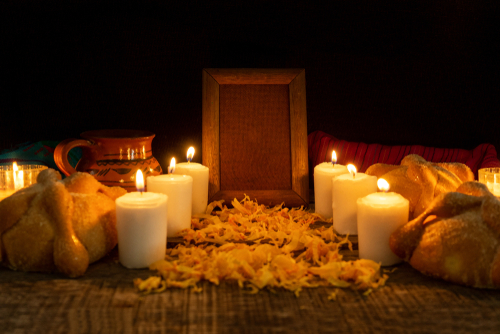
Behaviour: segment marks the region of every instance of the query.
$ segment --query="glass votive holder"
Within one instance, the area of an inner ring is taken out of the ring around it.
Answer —
[[[486,185],[490,191],[494,195],[498,197],[500,197],[500,168],[484,168],[478,170],[478,181]]]
[[[15,192],[21,189],[29,186],[37,182],[37,178],[39,173],[43,170],[48,168],[47,166],[39,165],[19,165],[15,166],[11,165],[2,165],[0,168],[0,201],[7,197],[11,195]]]

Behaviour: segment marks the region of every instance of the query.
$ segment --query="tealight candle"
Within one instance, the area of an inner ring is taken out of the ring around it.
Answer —
[[[12,165],[6,166],[0,166],[0,201],[7,197],[8,197],[17,191],[25,187],[27,187],[35,183],[40,172],[49,167],[41,165],[19,165],[19,167],[15,161]]]
[[[336,231],[341,234],[346,234],[355,235],[358,233],[357,228],[357,199],[377,191],[377,177],[361,173],[356,173],[356,168],[351,163],[347,167],[350,173],[340,175],[333,179],[332,190],[333,222],[333,226]]]
[[[347,166],[336,164],[337,160],[336,153],[334,150],[332,153],[332,163],[325,162],[317,165],[314,169],[314,188],[315,212],[319,214],[326,219],[333,217],[332,200],[332,183],[334,178],[340,175],[348,173]]]
[[[383,266],[388,266],[396,264],[403,261],[392,252],[389,246],[389,239],[391,234],[398,228],[408,222],[409,214],[409,201],[399,194],[392,192],[378,193],[370,194],[357,200],[358,245],[359,251],[359,257],[372,260],[379,263]],[[379,188],[384,191],[388,191],[389,187],[388,183],[383,179],[378,179]]]
[[[175,174],[188,175],[193,178],[192,203],[192,214],[201,214],[205,213],[207,207],[208,201],[209,170],[209,168],[198,163],[191,162],[194,155],[194,148],[190,147],[187,154],[188,163],[181,163],[177,164],[174,172]]]
[[[150,192],[143,192],[144,188],[144,184],[142,172],[138,169],[136,177],[136,185],[139,192],[130,192],[116,199],[116,210],[118,241],[119,260],[122,265],[128,268],[144,268],[159,260],[163,260],[165,256],[167,233],[167,195]]]
[[[486,185],[490,191],[494,196],[500,197],[500,168],[483,168],[478,170],[478,181]]]
[[[148,192],[152,192],[165,194],[168,198],[167,207],[167,238],[175,237],[178,232],[191,227],[192,194],[193,184],[193,178],[188,175],[173,174],[175,167],[175,158],[172,158],[170,167],[169,168],[169,174],[148,177],[147,180]]]

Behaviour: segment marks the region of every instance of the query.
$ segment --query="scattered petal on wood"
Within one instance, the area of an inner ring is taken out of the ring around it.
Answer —
[[[204,279],[217,285],[223,280],[237,282],[239,287],[250,293],[256,293],[262,289],[268,289],[273,292],[276,287],[292,291],[297,297],[303,288],[326,286],[364,290],[366,296],[374,289],[384,285],[389,276],[381,274],[380,265],[370,260],[343,261],[339,251],[342,245],[347,245],[352,251],[352,245],[347,238],[336,235],[332,226],[313,229],[311,225],[318,221],[323,220],[321,216],[303,209],[289,209],[279,205],[271,208],[260,205],[246,196],[242,201],[233,200],[233,209],[228,209],[221,201],[210,203],[207,209],[207,214],[192,219],[192,228],[181,231],[184,242],[166,250],[166,258],[151,265],[149,269],[157,271],[158,275],[144,280],[137,279],[133,282],[141,293],[157,293],[169,288],[191,288],[196,292],[202,291],[196,284]],[[327,298],[335,300],[336,290]]]

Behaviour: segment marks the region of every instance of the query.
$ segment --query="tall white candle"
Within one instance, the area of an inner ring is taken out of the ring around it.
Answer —
[[[332,153],[332,163],[325,162],[317,165],[314,169],[314,188],[315,212],[319,214],[326,219],[333,217],[332,202],[332,182],[334,178],[340,175],[348,173],[347,166],[335,164],[336,160],[335,150]]]
[[[126,268],[144,268],[165,257],[167,229],[167,195],[149,192],[130,192],[116,199],[116,211],[118,240],[119,260]],[[142,178],[142,172],[140,177],[136,177],[137,179]]]
[[[190,162],[194,154],[194,150],[192,146],[188,152],[188,163],[181,163],[177,164],[175,169],[174,174],[188,175],[193,178],[192,205],[192,214],[200,214],[205,213],[208,203],[208,196],[209,174],[209,168],[198,163]]]
[[[382,266],[388,266],[396,264],[403,261],[392,252],[389,246],[389,239],[391,234],[398,228],[408,222],[409,214],[409,201],[399,194],[393,192],[387,193],[379,193],[370,194],[357,200],[358,214],[357,212],[358,232],[358,239],[359,257],[372,260],[381,263]],[[386,180],[380,179],[378,182]]]
[[[363,173],[356,173],[354,169],[354,173],[341,175],[333,179],[332,192],[333,220],[333,226],[336,231],[341,234],[346,234],[355,235],[358,233],[357,226],[357,199],[377,191],[377,178]]]
[[[148,192],[161,193],[167,195],[168,199],[167,208],[168,212],[167,217],[167,238],[171,237],[175,237],[178,232],[191,227],[192,194],[193,186],[193,179],[190,175],[169,174],[154,176],[147,177]]]

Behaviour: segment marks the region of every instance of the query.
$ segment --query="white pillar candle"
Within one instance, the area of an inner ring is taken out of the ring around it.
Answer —
[[[118,240],[119,260],[126,268],[144,268],[165,257],[167,229],[167,195],[149,192],[132,192],[124,195],[116,199],[116,211]],[[144,189],[141,172],[140,177],[142,184],[138,189]],[[137,178],[135,179],[139,179],[139,169]]]
[[[409,214],[409,201],[399,194],[392,192],[388,193],[373,193],[357,200],[358,246],[360,258],[369,259],[379,263],[383,266],[388,266],[396,264],[403,261],[392,252],[389,246],[389,239],[391,234],[398,228],[408,222]]]
[[[340,175],[348,173],[347,167],[343,165],[339,165],[326,162],[317,165],[314,169],[314,188],[315,212],[321,215],[323,218],[328,219],[333,217],[332,202],[332,184],[334,178]]]
[[[188,162],[176,164],[173,174],[190,175],[193,179],[192,204],[192,214],[204,214],[206,210],[208,203],[209,170],[209,168],[198,163],[190,162],[194,154],[194,149],[191,147],[188,151]]]
[[[333,179],[332,192],[333,220],[333,226],[337,233],[355,235],[358,233],[357,226],[357,199],[377,191],[377,177],[361,173],[355,173],[354,171],[355,177],[351,174],[342,174]]]
[[[167,195],[168,199],[167,206],[167,238],[171,237],[175,237],[178,232],[191,227],[192,196],[193,186],[193,178],[188,175],[169,174],[154,176],[147,177],[147,182],[148,192],[161,193]]]

